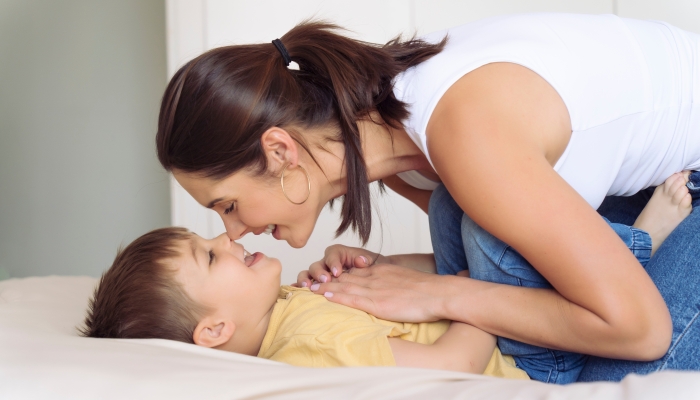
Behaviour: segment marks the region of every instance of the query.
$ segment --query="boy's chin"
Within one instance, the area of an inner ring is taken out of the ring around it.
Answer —
[[[278,259],[274,258],[270,258],[270,262],[271,266],[275,268],[275,273],[278,283],[281,279],[282,267],[281,263]]]

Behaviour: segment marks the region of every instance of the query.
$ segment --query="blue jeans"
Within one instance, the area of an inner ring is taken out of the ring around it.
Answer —
[[[694,248],[700,248],[700,212],[693,212],[667,239],[650,260],[650,238],[646,233],[631,226],[652,193],[648,190],[628,198],[612,197],[606,199],[599,211],[647,270],[661,292],[669,307],[674,323],[673,343],[667,355],[660,360],[646,363],[614,360],[543,348],[504,338],[498,338],[498,344],[502,352],[513,356],[518,366],[526,371],[532,379],[553,383],[568,383],[578,380],[621,380],[628,372],[646,373],[662,369],[700,369],[700,322],[698,318],[700,291],[700,261],[695,255]],[[442,184],[434,192],[430,201],[430,226],[438,273],[453,274],[469,268],[471,278],[499,283],[538,288],[552,288],[549,284],[526,260],[510,247],[481,228],[462,212]],[[700,202],[700,173],[694,173],[688,186],[693,194],[693,206]]]

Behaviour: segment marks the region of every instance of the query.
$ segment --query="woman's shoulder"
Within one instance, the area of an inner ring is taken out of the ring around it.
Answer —
[[[546,13],[536,13],[493,17],[428,35],[426,40],[434,40],[447,34],[449,42],[441,53],[398,76],[395,85],[395,93],[399,99],[407,104],[410,115],[404,122],[405,130],[427,155],[427,127],[435,109],[446,93],[457,83],[486,73],[508,77],[509,69],[532,77],[532,82],[542,82],[553,90],[569,110],[573,110],[569,122],[577,126],[594,124],[600,119],[597,110],[602,102],[609,109],[611,100],[600,98],[600,93],[610,89],[611,83],[618,92],[629,92],[642,81],[636,78],[620,79],[618,71],[628,71],[635,78],[637,59],[625,23],[615,15],[589,15]],[[490,80],[494,87],[487,89],[498,95],[498,79]],[[511,64],[509,68],[493,64]]]

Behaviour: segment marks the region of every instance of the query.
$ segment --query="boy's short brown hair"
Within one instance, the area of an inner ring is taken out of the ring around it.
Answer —
[[[191,299],[174,277],[176,268],[168,262],[181,255],[177,247],[178,242],[191,240],[192,234],[186,228],[170,227],[152,231],[138,238],[118,253],[111,267],[103,274],[90,302],[84,328],[80,329],[82,336],[101,338],[160,338],[193,343],[193,332],[206,310]]]

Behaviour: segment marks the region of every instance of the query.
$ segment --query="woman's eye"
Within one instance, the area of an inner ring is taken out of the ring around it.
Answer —
[[[228,214],[234,210],[235,206],[235,202],[232,202],[230,206],[226,209],[225,209],[223,213],[226,214]]]
[[[209,265],[211,265],[213,261],[215,256],[213,250],[210,250],[209,253]]]

